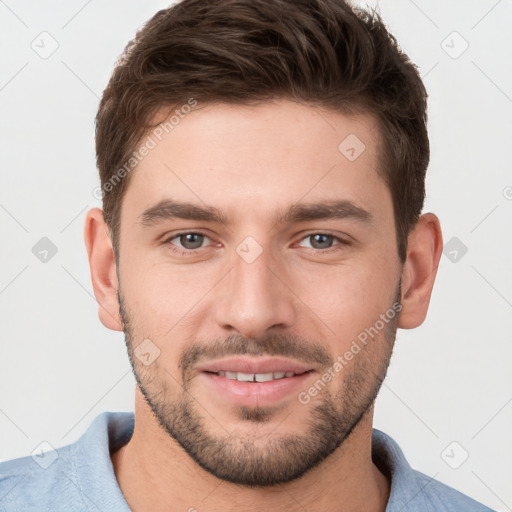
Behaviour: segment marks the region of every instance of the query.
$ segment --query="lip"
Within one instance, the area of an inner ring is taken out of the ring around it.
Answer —
[[[217,360],[197,366],[200,381],[209,389],[215,392],[216,397],[223,399],[234,405],[250,407],[274,405],[278,402],[295,395],[307,387],[306,384],[317,371],[312,364],[307,364],[293,360],[280,357],[255,357],[239,356]],[[288,373],[292,372],[297,375],[285,377],[264,382],[244,382],[227,378],[224,374],[219,376],[217,372],[239,372],[249,374]]]
[[[216,397],[220,397],[237,406],[243,406],[250,407],[275,405],[277,402],[292,396],[296,396],[298,392],[307,388],[306,381],[312,378],[317,372],[313,371],[307,371],[301,374],[265,382],[243,382],[235,380],[213,373],[202,371],[198,376],[201,382],[211,390],[215,392]],[[264,373],[264,372],[250,372],[246,373]]]
[[[302,374],[314,369],[313,366],[288,359],[282,358],[270,357],[232,357],[214,361],[200,365],[197,369],[201,372],[207,372],[216,373],[223,371],[260,374],[282,372],[292,372],[298,374]]]

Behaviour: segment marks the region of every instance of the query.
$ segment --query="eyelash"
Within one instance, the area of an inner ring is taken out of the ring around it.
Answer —
[[[207,234],[200,231],[187,231],[176,233],[164,240],[164,244],[168,246],[170,251],[181,256],[188,256],[198,252],[206,247],[202,247],[195,249],[182,249],[171,243],[172,240],[181,236],[191,234],[201,235],[207,238],[209,238]],[[315,235],[321,235],[328,236],[339,242],[333,246],[326,249],[322,249],[308,248],[315,254],[319,254],[324,255],[341,250],[346,246],[352,245],[351,243],[329,232],[314,232],[301,237],[300,242]]]

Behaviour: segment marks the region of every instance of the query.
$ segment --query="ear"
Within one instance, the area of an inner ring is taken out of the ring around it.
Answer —
[[[84,229],[84,238],[88,256],[94,293],[99,305],[99,319],[107,328],[118,331],[123,331],[123,326],[117,296],[117,291],[119,287],[116,270],[115,258],[110,236],[110,231],[104,219],[103,211],[98,208],[93,208],[87,212]]]
[[[426,213],[420,217],[413,231],[409,234],[408,241],[407,257],[402,270],[402,283],[401,287],[402,293],[401,301],[402,307],[399,318],[398,327],[405,329],[415,328],[422,324],[425,320],[436,275],[443,248],[442,234],[439,219],[432,213]]]

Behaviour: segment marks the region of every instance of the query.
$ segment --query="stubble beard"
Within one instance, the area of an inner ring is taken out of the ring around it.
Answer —
[[[397,330],[398,314],[373,338],[333,380],[343,379],[343,386],[334,394],[331,386],[327,386],[319,392],[315,400],[307,405],[296,403],[295,407],[310,407],[305,432],[285,435],[277,435],[279,423],[264,438],[260,435],[255,440],[255,428],[242,435],[232,435],[232,425],[215,425],[216,430],[222,430],[223,434],[215,435],[207,425],[215,421],[215,411],[204,412],[208,404],[200,404],[194,396],[192,386],[194,379],[187,378],[191,367],[182,367],[182,384],[175,379],[156,361],[146,368],[133,356],[134,341],[132,320],[127,313],[122,296],[119,291],[118,296],[128,354],[138,386],[146,402],[160,425],[185,451],[199,466],[221,480],[249,487],[268,487],[289,482],[299,478],[321,463],[346,441],[365,415],[370,412],[387,372]],[[261,340],[251,340],[250,344],[241,336],[230,336],[226,343],[232,350],[224,354],[234,355],[264,353],[274,355],[292,356],[293,340],[289,337],[276,337],[286,341],[288,349],[280,352],[279,343],[269,339]],[[275,413],[272,407],[239,407],[237,422],[243,422],[255,427],[271,421]],[[378,360],[372,355],[372,347],[383,342],[387,346]],[[180,387],[179,399],[172,401],[168,397],[168,391],[171,386],[175,395]],[[395,299],[395,304],[400,300],[400,282]],[[180,361],[193,360],[186,353]]]

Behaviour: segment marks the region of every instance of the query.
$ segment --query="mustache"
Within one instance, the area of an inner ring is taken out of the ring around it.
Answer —
[[[219,359],[231,356],[247,355],[252,356],[275,356],[288,357],[306,363],[315,363],[322,366],[329,366],[333,362],[327,351],[319,344],[314,343],[298,336],[275,334],[256,339],[248,339],[241,335],[234,334],[225,338],[213,340],[207,343],[195,343],[188,347],[179,359],[179,366],[184,371],[200,362]]]

